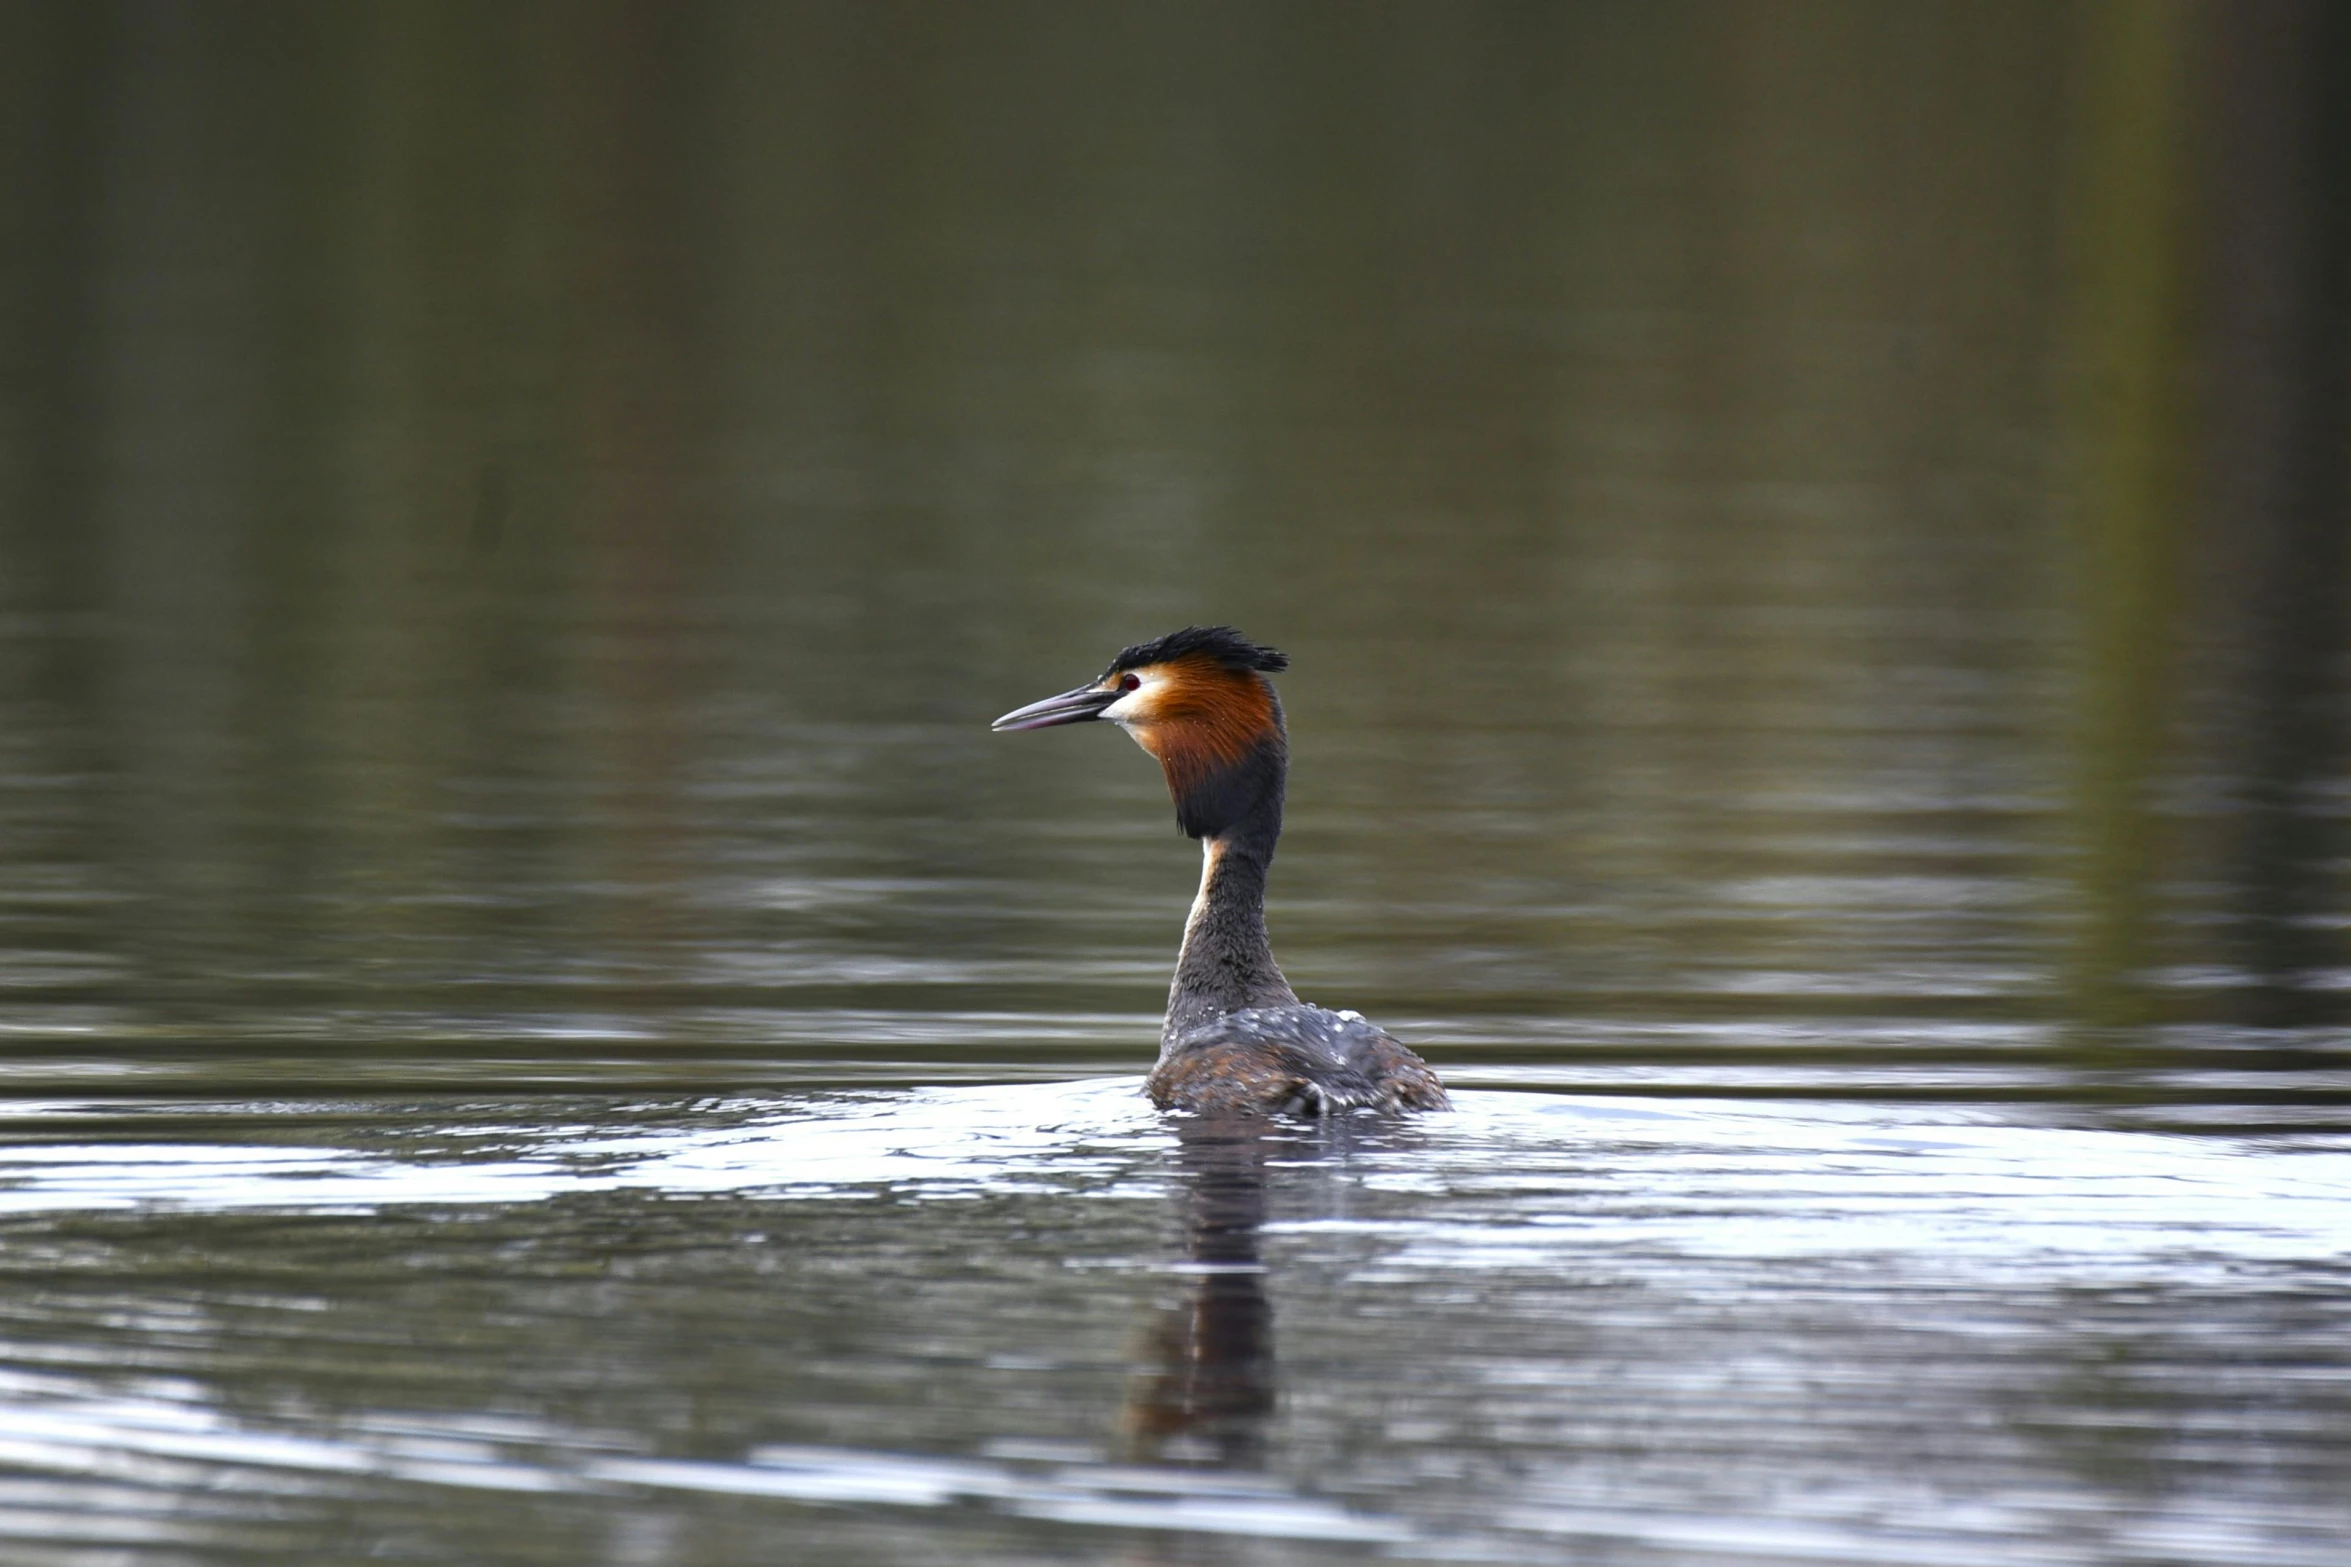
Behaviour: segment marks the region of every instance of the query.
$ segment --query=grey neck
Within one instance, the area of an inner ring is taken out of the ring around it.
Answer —
[[[1162,1036],[1162,1055],[1178,1037],[1212,1018],[1245,1008],[1296,1004],[1298,999],[1273,959],[1264,921],[1265,884],[1280,826],[1280,800],[1277,793],[1269,804],[1225,833],[1204,840],[1203,879],[1189,918],[1171,990]]]

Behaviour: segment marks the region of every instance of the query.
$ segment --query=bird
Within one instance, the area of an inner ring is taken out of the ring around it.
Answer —
[[[1115,723],[1161,764],[1180,831],[1203,845],[1203,879],[1188,917],[1147,1093],[1157,1108],[1202,1114],[1321,1119],[1364,1111],[1387,1115],[1451,1107],[1438,1077],[1418,1055],[1360,1014],[1302,1003],[1273,958],[1263,913],[1267,877],[1281,832],[1289,757],[1283,708],[1269,676],[1289,668],[1287,655],[1247,639],[1231,626],[1188,627],[1121,650],[1096,680],[1006,713],[990,726],[999,733],[1098,721]]]

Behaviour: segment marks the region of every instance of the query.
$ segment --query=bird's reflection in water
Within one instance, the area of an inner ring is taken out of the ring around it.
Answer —
[[[1229,1468],[1255,1468],[1263,1458],[1266,1425],[1274,1407],[1272,1316],[1258,1240],[1265,1216],[1268,1142],[1280,1135],[1263,1119],[1202,1117],[1180,1123],[1178,1172],[1183,1228],[1181,1300],[1162,1308],[1144,1343],[1144,1365],[1122,1415],[1123,1435],[1129,1461]]]

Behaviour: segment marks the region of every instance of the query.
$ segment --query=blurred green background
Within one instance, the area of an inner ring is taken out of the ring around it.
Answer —
[[[1465,1083],[2148,1099],[2233,1120],[2326,1116],[2347,1090],[2344,671],[2351,27],[2323,3],[1524,5],[14,4],[0,8],[0,1016],[18,1086],[569,1079],[932,1080],[1140,1069],[1194,870],[1146,761],[1107,732],[990,737],[990,716],[1091,674],[1116,647],[1190,621],[1229,621],[1293,654],[1294,816],[1273,899],[1276,946],[1305,994],[1375,1011]]]

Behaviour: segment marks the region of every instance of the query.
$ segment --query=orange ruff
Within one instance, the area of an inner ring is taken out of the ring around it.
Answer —
[[[1172,796],[1178,799],[1211,776],[1242,761],[1257,744],[1275,733],[1273,697],[1269,685],[1255,673],[1231,671],[1205,657],[1156,666],[1161,679],[1150,708],[1134,725],[1135,738],[1163,766]]]

